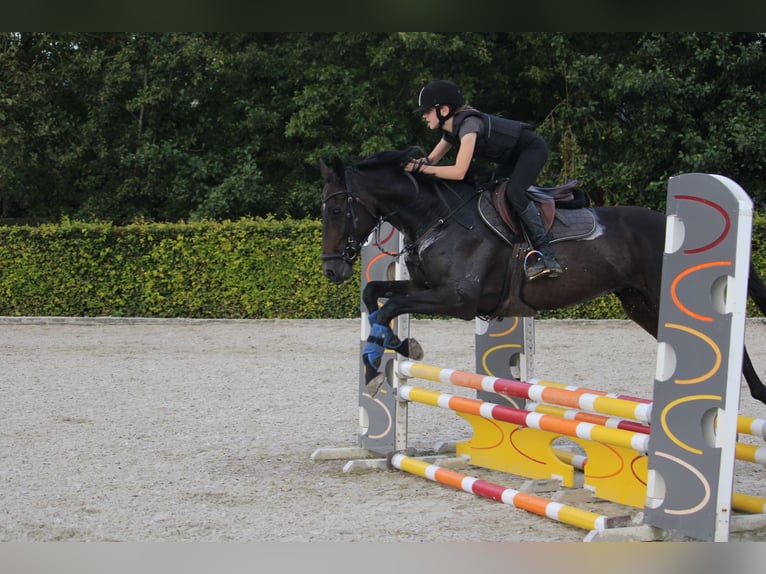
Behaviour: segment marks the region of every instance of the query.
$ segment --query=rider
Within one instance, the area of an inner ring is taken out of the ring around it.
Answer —
[[[508,200],[520,217],[531,243],[541,257],[525,269],[529,280],[542,276],[557,277],[563,272],[556,259],[550,246],[550,239],[537,206],[527,195],[527,190],[535,181],[548,159],[548,146],[544,139],[534,132],[528,124],[480,112],[466,103],[458,86],[449,80],[435,80],[423,87],[419,95],[417,112],[421,113],[431,130],[442,130],[442,137],[427,157],[410,162],[404,169],[433,175],[442,179],[461,180],[465,178],[474,157],[496,163],[495,178],[509,178],[506,193]],[[459,147],[454,165],[436,165],[453,146]]]

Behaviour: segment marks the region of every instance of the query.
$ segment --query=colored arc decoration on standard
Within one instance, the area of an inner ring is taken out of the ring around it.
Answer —
[[[370,282],[372,279],[371,275],[371,271],[376,262],[381,259],[387,257],[387,253],[380,253],[372,258],[367,265],[365,272],[365,279]]]
[[[522,345],[515,343],[509,343],[507,344],[497,345],[487,350],[482,356],[482,366],[484,370],[488,373],[492,372],[488,363],[488,357],[493,353],[499,350],[504,349],[513,348],[520,349]]]
[[[685,403],[697,401],[710,401],[721,402],[723,398],[719,395],[701,395],[695,395],[685,396],[670,402],[661,412],[660,423],[663,429],[670,440],[678,446],[683,449],[694,454],[702,455],[703,451],[687,444],[682,441],[670,430],[670,426],[667,421],[668,414],[677,406]]]
[[[496,333],[491,333],[487,336],[492,337],[505,337],[514,331],[518,326],[520,321],[518,317],[514,317],[512,323],[510,327],[504,331]]]
[[[709,502],[711,495],[711,486],[709,480],[697,469],[690,465],[685,461],[668,453],[657,451],[655,454],[670,461],[674,462],[681,467],[686,469],[698,479],[704,490],[704,495],[697,505],[684,509],[676,509],[664,508],[663,512],[670,515],[691,515],[703,509]]]
[[[722,242],[729,233],[731,226],[731,218],[724,208],[717,204],[709,200],[699,197],[684,195],[676,195],[674,199],[693,201],[697,202],[712,208],[720,213],[724,220],[724,229],[717,239],[710,243],[696,248],[684,250],[684,254],[694,254],[706,251],[714,248]]]
[[[706,322],[714,322],[712,317],[699,314],[692,311],[681,302],[678,296],[677,291],[678,285],[682,279],[693,273],[697,272],[701,270],[713,267],[728,267],[732,265],[732,261],[714,261],[693,266],[685,270],[676,276],[671,285],[671,296],[674,303],[682,312],[691,317]]]
[[[671,323],[666,323],[665,328],[674,329],[688,333],[698,338],[706,343],[711,349],[715,355],[715,359],[713,367],[707,372],[695,378],[683,379],[675,379],[673,383],[682,385],[699,383],[709,379],[719,371],[722,360],[722,356],[721,349],[713,339],[701,332],[697,330],[683,325]]]

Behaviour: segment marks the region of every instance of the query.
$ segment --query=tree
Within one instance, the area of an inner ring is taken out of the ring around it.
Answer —
[[[766,199],[761,142],[766,141],[763,35],[750,33],[142,33],[0,33],[0,206],[5,217],[102,219],[111,221],[237,218],[244,215],[317,216],[320,209],[318,159],[337,156],[349,162],[379,150],[418,144],[428,151],[438,138],[413,111],[419,89],[431,79],[448,78],[459,83],[469,101],[481,110],[528,122],[547,139],[552,154],[539,182],[546,185],[577,177],[596,203],[626,203],[662,208],[668,178],[681,172],[700,171],[724,174],[739,182],[757,201]]]
[[[764,199],[766,192],[762,179],[763,161],[759,143],[766,135],[764,111],[764,58],[762,38],[756,34],[705,33],[652,33],[648,34],[561,34],[553,37],[553,57],[559,65],[542,64],[540,75],[559,69],[548,78],[559,76],[561,100],[552,109],[547,125],[549,138],[563,151],[567,149],[567,135],[571,133],[579,176],[593,189],[600,189],[599,202],[635,204],[662,209],[668,177],[685,172],[703,172],[724,174],[739,182],[753,196]]]

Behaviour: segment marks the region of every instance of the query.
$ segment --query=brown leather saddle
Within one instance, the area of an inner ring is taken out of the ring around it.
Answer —
[[[578,185],[578,180],[572,180],[560,186],[546,187],[531,186],[527,191],[527,195],[537,204],[547,232],[551,230],[556,216],[556,202],[572,202],[575,198],[574,192]],[[492,203],[503,221],[515,235],[519,233],[519,225],[506,196],[508,180],[502,180],[492,193]]]

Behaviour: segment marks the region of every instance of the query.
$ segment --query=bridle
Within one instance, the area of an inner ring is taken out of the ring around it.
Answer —
[[[346,189],[341,189],[332,193],[322,200],[322,208],[324,211],[326,203],[333,198],[346,193],[346,211],[345,224],[342,231],[346,234],[346,245],[340,253],[323,253],[319,256],[324,261],[331,261],[335,259],[341,259],[347,263],[353,263],[359,255],[360,251],[361,243],[356,237],[356,229],[354,213],[354,203],[359,203],[374,217],[373,213],[362,201],[355,197]]]
[[[354,195],[347,185],[331,194],[327,197],[323,199],[323,212],[326,207],[327,202],[336,197],[345,194],[346,196],[346,209],[344,231],[346,238],[345,246],[340,253],[327,254],[323,253],[320,255],[321,261],[335,260],[339,259],[349,264],[353,264],[361,251],[361,240],[356,238],[356,227],[355,223],[356,219],[354,212],[354,204],[360,204],[373,218],[378,220],[377,226],[378,230],[384,218],[376,216],[372,209],[360,199]]]
[[[339,253],[328,254],[322,253],[320,257],[322,261],[335,260],[339,259],[352,265],[360,253],[362,241],[367,238],[357,239],[354,211],[354,204],[358,204],[363,207],[372,218],[377,220],[374,230],[376,234],[375,244],[383,254],[397,258],[413,248],[420,241],[421,237],[416,240],[399,252],[390,252],[383,249],[379,240],[379,236],[382,225],[398,212],[398,209],[381,216],[376,215],[372,208],[354,194],[348,184],[348,168],[344,180],[346,182],[344,187],[324,198],[322,202],[324,210],[328,201],[342,194],[346,194],[346,209],[344,231],[346,238],[345,248]],[[415,188],[413,198],[408,207],[416,202],[420,193],[420,187],[414,177],[408,172],[404,172]],[[438,219],[438,225],[444,224],[445,219]]]

